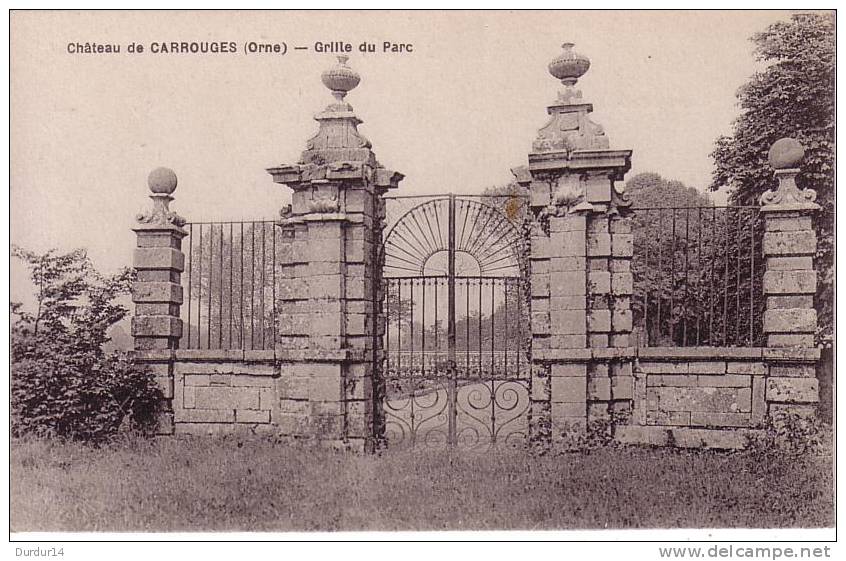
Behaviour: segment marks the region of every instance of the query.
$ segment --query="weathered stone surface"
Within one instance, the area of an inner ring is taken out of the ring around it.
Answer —
[[[550,316],[548,312],[538,313],[533,310],[531,317],[531,327],[534,334],[546,334],[550,333]]]
[[[554,377],[550,379],[551,389],[551,394],[550,398],[553,404],[558,403],[584,403],[586,400],[587,377]]]
[[[587,388],[587,397],[592,400],[607,401],[611,399],[611,378],[591,378],[588,383]]]
[[[557,424],[570,422],[568,421],[572,420],[579,423],[578,419],[584,419],[587,414],[587,406],[586,402],[553,402],[551,404],[551,419]]]
[[[797,348],[801,347],[810,348],[814,347],[814,335],[810,333],[804,334],[788,334],[777,333],[767,335],[767,346],[775,348],[783,347],[786,348]]]
[[[562,232],[552,233],[550,237],[549,257],[584,257],[586,254],[586,235],[584,231],[570,231]]]
[[[646,374],[688,374],[688,364],[686,361],[682,362],[661,362],[639,361],[639,370]]]
[[[585,364],[552,364],[550,373],[552,377],[587,377],[587,368]]]
[[[199,408],[197,409],[178,409],[174,411],[174,418],[177,423],[234,423],[235,420],[234,409],[219,409],[213,408],[205,409]]]
[[[618,233],[613,235],[612,240],[612,255],[616,257],[633,257],[633,234],[628,234]]]
[[[615,428],[614,435],[616,440],[624,444],[638,445],[666,446],[669,441],[669,431],[665,428],[653,426],[623,425]]]
[[[611,379],[611,394],[613,399],[618,400],[628,400],[633,399],[634,393],[634,376],[613,376]]]
[[[726,372],[730,374],[746,374],[760,376],[766,375],[768,370],[766,365],[761,362],[728,362],[726,365]]]
[[[698,385],[702,387],[737,387],[735,388],[751,387],[752,380],[750,375],[726,374],[725,375],[715,376],[698,376]]]
[[[688,371],[690,374],[719,375],[726,373],[726,363],[723,361],[692,361],[688,363]]]
[[[609,347],[609,338],[608,334],[604,333],[591,333],[588,338],[588,345],[593,349],[603,349]]]
[[[816,377],[816,368],[814,365],[804,364],[774,364],[769,367],[769,375],[776,377],[806,377],[811,378]]]
[[[614,332],[618,333],[631,331],[633,324],[633,320],[632,311],[629,309],[619,309],[615,308],[612,315],[612,327]]]
[[[764,312],[763,321],[763,331],[768,333],[777,332],[786,333],[807,332],[814,333],[817,326],[817,313],[815,309],[801,309],[793,308],[791,309],[769,309]]]
[[[572,334],[583,334],[587,332],[586,317],[586,312],[583,310],[565,310],[567,311],[552,310],[550,313],[550,332],[556,334],[561,334],[565,335]]]
[[[135,282],[132,286],[132,301],[137,303],[142,302],[152,302],[181,304],[183,301],[183,288],[180,284],[168,282]],[[177,315],[179,309],[177,308]]]
[[[763,377],[757,376],[753,378],[752,387],[751,403],[752,407],[751,414],[751,423],[757,425],[762,423],[765,419],[767,411],[767,406],[765,396],[765,388],[766,382]]]
[[[548,264],[547,268],[547,272],[561,272],[582,271],[586,270],[586,259],[583,257],[560,257],[554,256],[549,259],[550,260],[543,262]],[[533,268],[533,276],[535,272]]]
[[[691,419],[691,413],[682,411],[670,411],[648,410],[646,416],[647,424],[652,425],[677,425],[686,426],[690,425]]]
[[[684,387],[650,387],[647,391],[647,403],[655,403],[653,409],[663,411],[725,412],[751,412],[751,388],[745,388]]]
[[[782,216],[772,215],[766,217],[765,224],[766,231],[771,232],[792,232],[804,230],[813,230],[812,218],[809,216]]]
[[[630,273],[618,272],[616,273],[612,273],[611,280],[611,284],[612,294],[625,296],[633,294],[633,275]]]
[[[763,253],[768,256],[801,255],[813,255],[816,250],[816,246],[817,242],[814,230],[800,230],[802,231],[779,232],[765,232],[763,240]]]
[[[169,247],[149,247],[147,248],[135,248],[133,256],[133,264],[136,269],[166,269],[181,272],[184,270],[184,255],[180,250]]]
[[[235,409],[235,423],[270,423],[270,411]]]
[[[818,380],[815,378],[776,378],[774,377],[767,380],[766,391],[766,400],[770,402],[793,403],[815,403],[819,401],[819,391]]]
[[[676,446],[684,448],[695,448],[732,449],[741,449],[745,447],[747,443],[747,438],[745,434],[734,430],[717,430],[686,428],[673,428],[672,433]]]
[[[199,409],[219,409],[223,410],[246,409],[259,409],[259,393],[257,389],[251,388],[209,387],[196,387],[196,407]]]
[[[183,325],[181,319],[170,316],[133,316],[131,323],[131,332],[134,337],[151,337],[178,338],[182,336],[182,331]]]
[[[578,295],[583,295],[587,293],[587,277],[585,271],[568,271],[566,272],[557,272],[549,274],[549,292],[550,296],[554,297]]]
[[[560,310],[586,310],[587,300],[584,295],[572,295],[570,296],[556,296],[548,299],[549,309]],[[533,299],[532,307],[533,311],[536,309],[535,302]]]
[[[708,413],[694,412],[690,414],[690,425],[694,426],[709,427],[746,427],[752,424],[752,413]]]
[[[591,271],[588,275],[588,281],[590,290],[589,292],[593,294],[606,294],[611,292],[611,273],[604,271]]]
[[[587,255],[593,257],[607,257],[612,255],[611,238],[611,234],[595,233],[587,237]]]
[[[558,232],[585,231],[587,228],[587,224],[586,217],[581,215],[571,214],[559,217],[549,217],[549,226],[550,232]]]
[[[793,256],[791,257],[769,257],[766,261],[767,270],[775,271],[782,270],[813,270],[813,258],[810,256]]]
[[[814,308],[814,295],[787,295],[785,296],[768,296],[766,299],[766,308],[769,310],[787,309],[798,308]]]
[[[588,330],[592,332],[611,332],[611,314],[610,310],[592,310],[587,317],[588,323]]]
[[[763,290],[764,294],[815,294],[817,285],[817,275],[815,271],[765,271],[763,278]]]
[[[699,377],[694,375],[673,375],[663,374],[653,375],[651,374],[647,376],[647,383],[649,387],[695,387],[699,385]]]

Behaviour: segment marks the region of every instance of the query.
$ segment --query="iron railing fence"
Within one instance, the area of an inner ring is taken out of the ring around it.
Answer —
[[[184,325],[180,348],[189,349],[230,349],[257,350],[273,348],[276,334],[276,280],[277,248],[281,246],[276,222],[271,220],[253,221],[205,222],[187,223],[188,237],[183,241],[186,263],[183,275],[184,301],[182,307]]]
[[[640,345],[657,346],[759,346],[763,344],[762,321],[764,303],[762,295],[763,259],[762,249],[763,223],[759,207],[719,207],[643,208],[634,210],[632,224],[634,251],[632,266],[634,289],[632,300],[634,331]]]
[[[390,379],[456,376],[460,379],[526,379],[530,375],[529,359],[529,309],[524,297],[524,285],[520,277],[454,277],[452,289],[448,277],[423,276],[385,278],[385,332],[384,337],[385,377]],[[449,328],[449,290],[454,290],[454,326]],[[458,373],[450,373],[453,365]]]

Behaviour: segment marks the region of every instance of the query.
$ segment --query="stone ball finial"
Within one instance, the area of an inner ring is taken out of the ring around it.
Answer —
[[[585,74],[590,67],[590,60],[585,56],[573,51],[574,43],[562,43],[563,52],[559,56],[549,63],[548,69],[551,75],[560,80],[566,86],[571,86],[575,85],[579,78]]]
[[[177,177],[173,170],[165,167],[159,167],[150,172],[148,176],[148,185],[150,190],[155,194],[162,194],[171,195],[175,190],[177,186]]]
[[[768,153],[768,160],[771,167],[777,170],[797,168],[805,154],[804,148],[800,142],[793,138],[786,137],[780,139],[773,143]]]
[[[347,64],[349,57],[345,55],[339,55],[337,64],[332,68],[323,72],[321,78],[323,84],[332,91],[332,95],[339,101],[343,100],[347,93],[356,87],[360,82],[360,75],[349,67]]]

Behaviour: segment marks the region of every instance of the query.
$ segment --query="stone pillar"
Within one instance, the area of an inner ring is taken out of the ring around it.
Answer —
[[[770,375],[767,381],[766,396],[772,415],[787,411],[811,413],[819,397],[815,366],[818,355],[814,340],[817,323],[817,313],[814,307],[814,298],[817,288],[817,276],[813,262],[816,251],[816,236],[813,224],[813,214],[820,208],[815,202],[816,194],[812,189],[799,190],[795,181],[805,149],[795,139],[785,138],[774,143],[769,152],[769,164],[774,168],[778,186],[762,195],[760,204],[765,226],[763,249],[765,264],[763,291],[766,302],[763,323],[767,347],[794,350],[809,349],[806,353],[785,353],[792,358],[788,361],[777,360],[778,353],[771,352]],[[808,360],[799,360],[804,355]]]
[[[362,451],[374,448],[378,422],[378,397],[374,389],[374,367],[381,359],[381,343],[377,322],[380,300],[377,293],[382,271],[375,259],[374,247],[380,240],[384,214],[383,193],[397,186],[403,175],[384,168],[376,159],[369,142],[356,129],[361,122],[343,97],[360,82],[360,77],[346,65],[347,57],[339,57],[339,65],[323,74],[322,80],[337,100],[314,118],[321,124],[298,163],[268,169],[275,183],[285,184],[293,190],[291,208],[284,213],[282,223],[286,239],[290,239],[290,251],[284,252],[279,294],[279,338],[275,347],[282,366],[279,387],[281,433],[293,438],[314,439],[335,446]]]
[[[631,150],[612,150],[601,126],[589,120],[592,104],[582,102],[582,93],[572,87],[591,65],[588,59],[572,51],[573,44],[564,43],[564,52],[549,65],[549,71],[565,85],[556,102],[547,109],[552,119],[539,131],[528,159],[529,166],[513,170],[518,182],[528,190],[535,223],[532,230],[531,268],[533,336],[532,439],[557,439],[567,433],[584,431],[589,420],[610,420],[613,389],[625,396],[623,384],[614,384],[612,374],[631,380],[631,364],[592,361],[596,349],[604,357],[615,357],[609,348],[628,347],[631,328],[630,296],[632,291],[630,264],[632,252],[631,225],[624,215],[628,204],[619,186],[630,166]]]
[[[137,246],[134,252],[134,266],[137,276],[132,288],[132,299],[136,306],[131,328],[134,344],[136,360],[146,365],[154,374],[166,401],[159,427],[161,433],[171,433],[173,420],[171,402],[173,395],[173,351],[179,347],[179,340],[182,335],[182,322],[180,312],[183,296],[181,281],[185,258],[181,250],[182,239],[188,234],[183,228],[185,220],[169,210],[169,204],[173,199],[172,195],[177,185],[177,177],[171,169],[157,168],[147,177],[154,208],[137,215],[135,230],[137,238]]]

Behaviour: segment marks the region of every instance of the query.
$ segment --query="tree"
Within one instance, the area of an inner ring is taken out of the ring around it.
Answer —
[[[817,191],[817,201],[823,208],[816,218],[818,247],[816,259],[819,279],[816,303],[820,319],[819,343],[830,344],[832,339],[833,317],[833,248],[834,198],[835,18],[832,13],[794,14],[789,22],[779,22],[752,36],[757,59],[768,64],[765,69],[753,75],[737,94],[742,114],[734,122],[732,135],[718,137],[712,156],[715,162],[711,190],[726,186],[732,188],[730,200],[733,204],[756,205],[761,194],[776,185],[772,170],[767,163],[767,153],[772,143],[782,137],[791,136],[802,142],[806,152],[797,181],[800,188],[811,188]]]
[[[112,436],[126,422],[139,429],[151,429],[155,424],[156,411],[161,395],[152,377],[133,363],[125,353],[106,353],[102,347],[109,341],[107,330],[125,316],[128,310],[115,300],[128,291],[134,273],[127,268],[111,276],[100,275],[93,267],[84,250],[77,250],[64,254],[52,250],[40,255],[14,246],[11,254],[27,263],[35,290],[35,312],[28,312],[18,303],[11,303],[11,312],[18,317],[11,326],[11,427],[13,435],[57,436],[89,441],[100,441]]]

